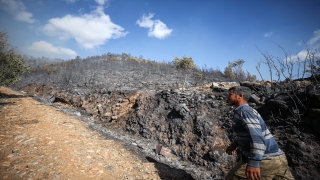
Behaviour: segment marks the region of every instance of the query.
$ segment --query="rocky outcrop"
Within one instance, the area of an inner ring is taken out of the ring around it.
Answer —
[[[42,87],[41,94],[48,99],[55,103],[63,103],[75,108],[79,108],[82,114],[94,118],[96,124],[100,124],[109,129],[120,131],[133,137],[151,140],[158,143],[160,147],[166,148],[164,155],[169,154],[188,162],[193,163],[206,168],[206,173],[202,172],[194,175],[195,179],[221,179],[235,160],[235,156],[229,156],[224,153],[226,147],[234,137],[231,127],[231,119],[233,115],[233,108],[226,104],[227,88],[213,86],[209,92],[198,90],[177,90],[121,91],[109,91],[103,88],[97,89],[90,94],[81,88],[61,91],[54,88]],[[320,179],[320,160],[319,143],[320,109],[319,86],[307,82],[301,83],[294,82],[272,83],[257,83],[243,82],[242,86],[250,87],[254,93],[248,104],[257,109],[278,141],[281,149],[285,151],[294,175],[297,179]],[[23,90],[30,92],[30,87]]]
[[[221,159],[229,159],[225,156],[222,156],[225,147],[229,144],[229,140],[227,135],[220,125],[223,124],[224,117],[229,116],[216,106],[221,107],[225,105],[225,99],[218,95],[216,96],[212,93],[182,92],[172,90],[170,91],[162,91],[154,94],[144,95],[138,99],[135,107],[132,111],[132,116],[126,120],[126,130],[133,134],[139,134],[146,138],[155,140],[166,147],[170,147],[175,155],[182,158],[210,168],[216,171],[218,163],[220,170],[227,167],[227,161]],[[228,109],[230,107],[224,106]]]

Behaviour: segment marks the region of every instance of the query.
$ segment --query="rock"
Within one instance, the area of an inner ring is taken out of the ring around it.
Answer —
[[[249,98],[249,102],[252,102],[258,104],[260,103],[260,99],[257,95],[253,94],[252,93],[250,100]]]
[[[161,147],[160,154],[164,156],[170,158],[168,157],[172,157],[171,150],[167,148],[163,147]]]
[[[214,91],[212,92],[227,92],[228,90],[229,89],[221,88],[214,87],[212,90]]]
[[[13,139],[15,140],[18,140],[23,139],[27,137],[27,134],[22,134],[17,136]]]
[[[55,143],[55,141],[52,141],[48,142],[48,145],[51,145]]]
[[[231,130],[232,124],[233,108],[226,104],[226,99],[225,95],[228,90],[227,83],[222,86],[212,87],[212,92],[187,90],[181,91],[174,89],[178,86],[167,86],[168,90],[148,91],[142,90],[140,94],[131,95],[124,91],[107,91],[102,96],[99,92],[101,88],[95,88],[99,91],[83,95],[86,100],[83,104],[81,112],[84,117],[93,115],[101,122],[106,122],[116,115],[122,121],[114,121],[103,127],[123,131],[129,138],[145,139],[159,145],[155,147],[156,154],[162,154],[162,156],[155,156],[156,161],[167,162],[170,166],[183,167],[191,172],[198,167],[210,169],[211,174],[197,170],[193,175],[198,179],[220,179],[235,161],[234,157],[225,154],[223,148],[236,137]],[[263,117],[270,130],[279,141],[279,145],[285,152],[296,176],[302,174],[306,180],[318,176],[305,173],[304,169],[316,169],[320,161],[314,157],[319,157],[317,139],[320,135],[311,130],[313,129],[319,133],[320,101],[319,95],[320,89],[317,84],[307,86],[307,92],[302,88],[298,90],[298,84],[267,82],[258,83],[247,82],[241,84],[252,89],[252,97],[249,104],[254,106]],[[183,166],[166,156],[175,156],[193,162],[196,166],[187,163]],[[140,147],[147,147],[139,141],[130,139],[133,145]],[[293,115],[299,115],[303,123],[299,123]],[[151,151],[152,147],[137,149],[141,151]],[[155,83],[145,82],[143,89]],[[170,147],[167,154],[162,147]],[[124,106],[124,99],[129,99]],[[291,141],[297,139],[302,142]],[[67,102],[69,98],[63,97]]]
[[[156,154],[160,154],[160,153],[162,146],[158,144],[157,143],[156,147],[155,151],[156,149]]]
[[[90,135],[86,133],[82,133],[82,136],[85,137],[89,137]]]
[[[36,138],[34,137],[32,138],[31,138],[23,143],[23,144],[28,145],[26,144],[30,144],[36,141]]]
[[[84,160],[83,163],[86,164],[91,164],[92,162],[92,160],[86,159],[88,160]]]
[[[50,96],[52,97],[49,97],[48,101],[51,103],[54,103],[56,100],[54,96]]]
[[[11,166],[11,163],[9,162],[4,162],[3,161],[2,166],[7,167]]]

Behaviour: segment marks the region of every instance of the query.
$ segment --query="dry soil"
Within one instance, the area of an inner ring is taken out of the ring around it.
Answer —
[[[86,124],[75,117],[68,115],[53,107],[45,105],[23,94],[4,87],[0,87],[0,180],[11,179],[25,179],[29,180],[42,179],[60,180],[65,179],[101,179],[105,180],[132,179],[160,179],[159,173],[152,162],[146,162],[124,146],[124,143],[107,138],[94,131],[90,130]]]

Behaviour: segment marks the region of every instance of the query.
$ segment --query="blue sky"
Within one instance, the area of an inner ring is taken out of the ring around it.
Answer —
[[[71,59],[78,55],[83,58],[108,52],[115,53],[125,52],[138,57],[142,54],[143,58],[159,61],[172,61],[175,56],[181,57],[185,55],[193,58],[196,64],[201,67],[205,64],[209,67],[223,69],[228,65],[228,61],[233,61],[237,59],[245,59],[243,68],[254,74],[258,74],[255,67],[262,56],[257,48],[283,58],[283,54],[277,43],[294,55],[304,55],[305,46],[300,42],[304,41],[311,49],[320,47],[320,0],[309,0],[305,1],[299,0],[219,0],[0,0],[0,29],[8,32],[10,43],[24,52],[35,57],[44,57]]]

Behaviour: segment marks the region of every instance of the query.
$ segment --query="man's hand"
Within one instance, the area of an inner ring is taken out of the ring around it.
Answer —
[[[228,148],[227,146],[226,153],[230,155],[234,154],[234,153],[236,150],[236,148],[232,146],[229,146]]]
[[[248,179],[253,180],[257,180],[261,179],[260,168],[257,168],[252,166],[248,166],[247,165],[245,174]]]

